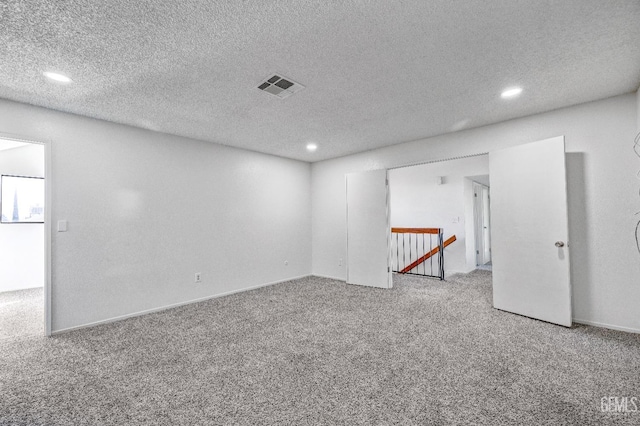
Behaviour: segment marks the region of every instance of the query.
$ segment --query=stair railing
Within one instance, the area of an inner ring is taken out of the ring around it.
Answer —
[[[444,262],[444,248],[456,240],[455,235],[444,241],[442,228],[392,228],[392,272],[432,277],[444,280],[445,275]]]

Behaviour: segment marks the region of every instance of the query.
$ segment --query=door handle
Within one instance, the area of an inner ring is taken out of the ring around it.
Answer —
[[[555,246],[559,248],[564,247],[565,243],[562,241],[557,241],[555,244]]]

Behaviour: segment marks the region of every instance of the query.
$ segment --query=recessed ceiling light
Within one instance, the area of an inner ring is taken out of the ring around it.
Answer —
[[[306,149],[311,152],[312,152],[316,151],[318,147],[317,146],[315,143],[309,143],[308,145],[307,143]]]
[[[505,90],[501,93],[501,97],[505,99],[510,98],[516,97],[522,93],[522,88],[518,87],[513,87]]]
[[[43,75],[50,80],[55,82],[67,84],[72,82],[72,79],[62,74],[54,72],[44,71]]]

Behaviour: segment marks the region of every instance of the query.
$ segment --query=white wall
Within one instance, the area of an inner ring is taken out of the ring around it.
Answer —
[[[44,283],[44,224],[30,224],[0,224],[0,292],[11,291],[29,288],[42,287]],[[35,144],[31,144],[21,147],[0,151],[0,174],[40,177],[44,177],[44,146]]]
[[[310,164],[114,124],[12,102],[0,99],[0,134],[51,142],[52,202],[52,329],[56,331],[291,278],[308,275],[311,271],[310,210]],[[68,219],[68,233],[55,232],[55,222]],[[194,284],[195,272],[202,272],[202,284]]]
[[[637,221],[637,158],[632,151],[632,143],[636,130],[636,93],[608,99],[474,129],[402,144],[328,161],[312,164],[313,260],[313,274],[345,279],[345,267],[338,264],[338,259],[346,257],[344,173],[393,167],[478,153],[561,135],[566,136],[570,234],[574,315],[575,321],[640,331],[640,284],[640,258],[636,249],[634,232]]]
[[[637,127],[639,133],[640,131],[640,88],[639,88],[636,93],[637,103]]]
[[[443,227],[445,240],[455,234],[457,240],[445,249],[445,270],[447,275],[459,272],[468,272],[475,269],[475,259],[468,265],[467,260],[467,236],[466,225],[473,220],[473,206],[468,205],[473,201],[465,191],[465,176],[487,175],[489,171],[488,155],[394,169],[389,172],[391,227]],[[436,177],[443,177],[443,184],[437,184]],[[471,237],[471,251],[475,241]],[[471,212],[471,217],[466,216]]]

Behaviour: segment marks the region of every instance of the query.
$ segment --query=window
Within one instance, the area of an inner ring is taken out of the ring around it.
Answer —
[[[45,191],[44,178],[6,175],[1,175],[1,223],[44,223],[44,195]]]

